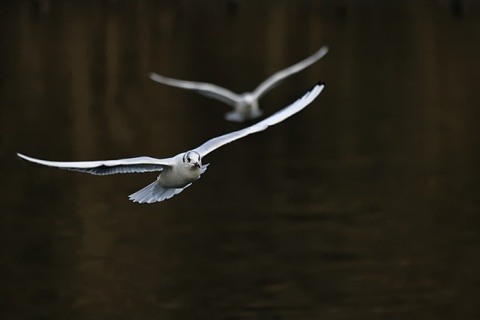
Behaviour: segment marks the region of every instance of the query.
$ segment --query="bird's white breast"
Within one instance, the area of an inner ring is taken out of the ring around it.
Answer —
[[[180,188],[184,187],[188,184],[193,182],[199,178],[202,169],[195,167],[191,168],[183,165],[179,165],[169,169],[165,169],[159,176],[158,181],[162,187],[176,188]]]

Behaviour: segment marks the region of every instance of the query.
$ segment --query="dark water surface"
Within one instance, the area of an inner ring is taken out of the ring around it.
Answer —
[[[242,1],[54,1],[44,6],[25,1],[0,1],[0,161],[1,165],[0,284],[0,319],[140,319],[227,319],[231,320],[350,319],[480,319],[480,40],[480,5],[475,1],[387,1]],[[260,101],[267,115],[293,101],[319,79],[328,83],[324,93],[308,108],[282,124],[219,149],[204,159],[212,164],[202,179],[179,195],[163,203],[142,206],[128,201],[127,195],[154,181],[155,173],[101,177],[43,167],[19,161],[14,152],[55,160],[91,160],[140,156],[169,157],[203,143],[207,139],[245,126],[223,121],[226,105],[192,93],[154,83],[146,76],[151,70],[172,77],[217,83],[238,92],[251,90],[271,73],[309,56],[325,43],[331,47],[329,54],[315,65],[281,84]]]

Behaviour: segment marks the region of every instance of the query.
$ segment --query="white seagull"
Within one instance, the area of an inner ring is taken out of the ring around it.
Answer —
[[[213,84],[180,80],[167,77],[158,74],[154,72],[150,73],[150,79],[160,83],[185,89],[193,90],[202,95],[219,100],[233,107],[234,110],[225,114],[225,119],[230,121],[239,122],[254,119],[261,116],[263,112],[259,109],[258,100],[262,96],[277,85],[283,80],[292,75],[301,71],[314,63],[323,57],[328,51],[328,46],[323,46],[317,52],[305,59],[287,68],[277,72],[264,81],[251,92],[247,92],[242,94],[237,94],[227,89]]]
[[[97,175],[105,175],[121,173],[131,173],[161,171],[156,181],[129,196],[130,201],[141,203],[151,203],[158,202],[168,199],[181,192],[199,178],[202,173],[207,169],[208,164],[202,165],[202,158],[219,147],[253,133],[262,131],[284,120],[305,108],[320,94],[324,87],[324,83],[318,83],[302,97],[290,105],[259,122],[249,127],[211,139],[195,149],[181,153],[171,158],[159,159],[145,156],[141,157],[114,160],[67,162],[41,160],[17,153],[19,157],[38,164],[63,169],[84,172]]]

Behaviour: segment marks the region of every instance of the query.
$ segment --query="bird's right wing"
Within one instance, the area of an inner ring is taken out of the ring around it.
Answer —
[[[239,95],[236,94],[229,90],[213,84],[181,80],[171,78],[160,75],[156,73],[152,72],[150,75],[150,79],[157,82],[164,84],[194,91],[202,95],[215,99],[219,100],[231,106],[235,106],[235,105],[240,99]]]
[[[289,67],[279,71],[275,73],[261,83],[252,93],[255,98],[258,99],[266,93],[288,77],[303,70],[317,61],[327,54],[329,49],[328,46],[322,46],[319,50],[312,55],[305,59]]]
[[[320,94],[324,87],[324,83],[319,83],[310,90],[295,102],[265,119],[249,127],[214,138],[209,140],[197,148],[195,150],[203,157],[214,150],[224,145],[248,135],[257,132],[262,131],[273,125],[279,123],[300,111],[308,105]]]
[[[161,171],[167,167],[173,166],[175,162],[174,158],[164,159],[159,159],[148,157],[141,157],[113,160],[89,161],[67,162],[55,161],[51,161],[33,158],[19,153],[16,155],[25,160],[42,165],[68,170],[84,172],[96,175],[107,175],[121,173],[136,173],[157,171]]]

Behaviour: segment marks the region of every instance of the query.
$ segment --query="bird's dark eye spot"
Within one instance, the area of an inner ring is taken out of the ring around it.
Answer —
[[[190,157],[187,157],[187,161],[190,162],[191,161]]]

